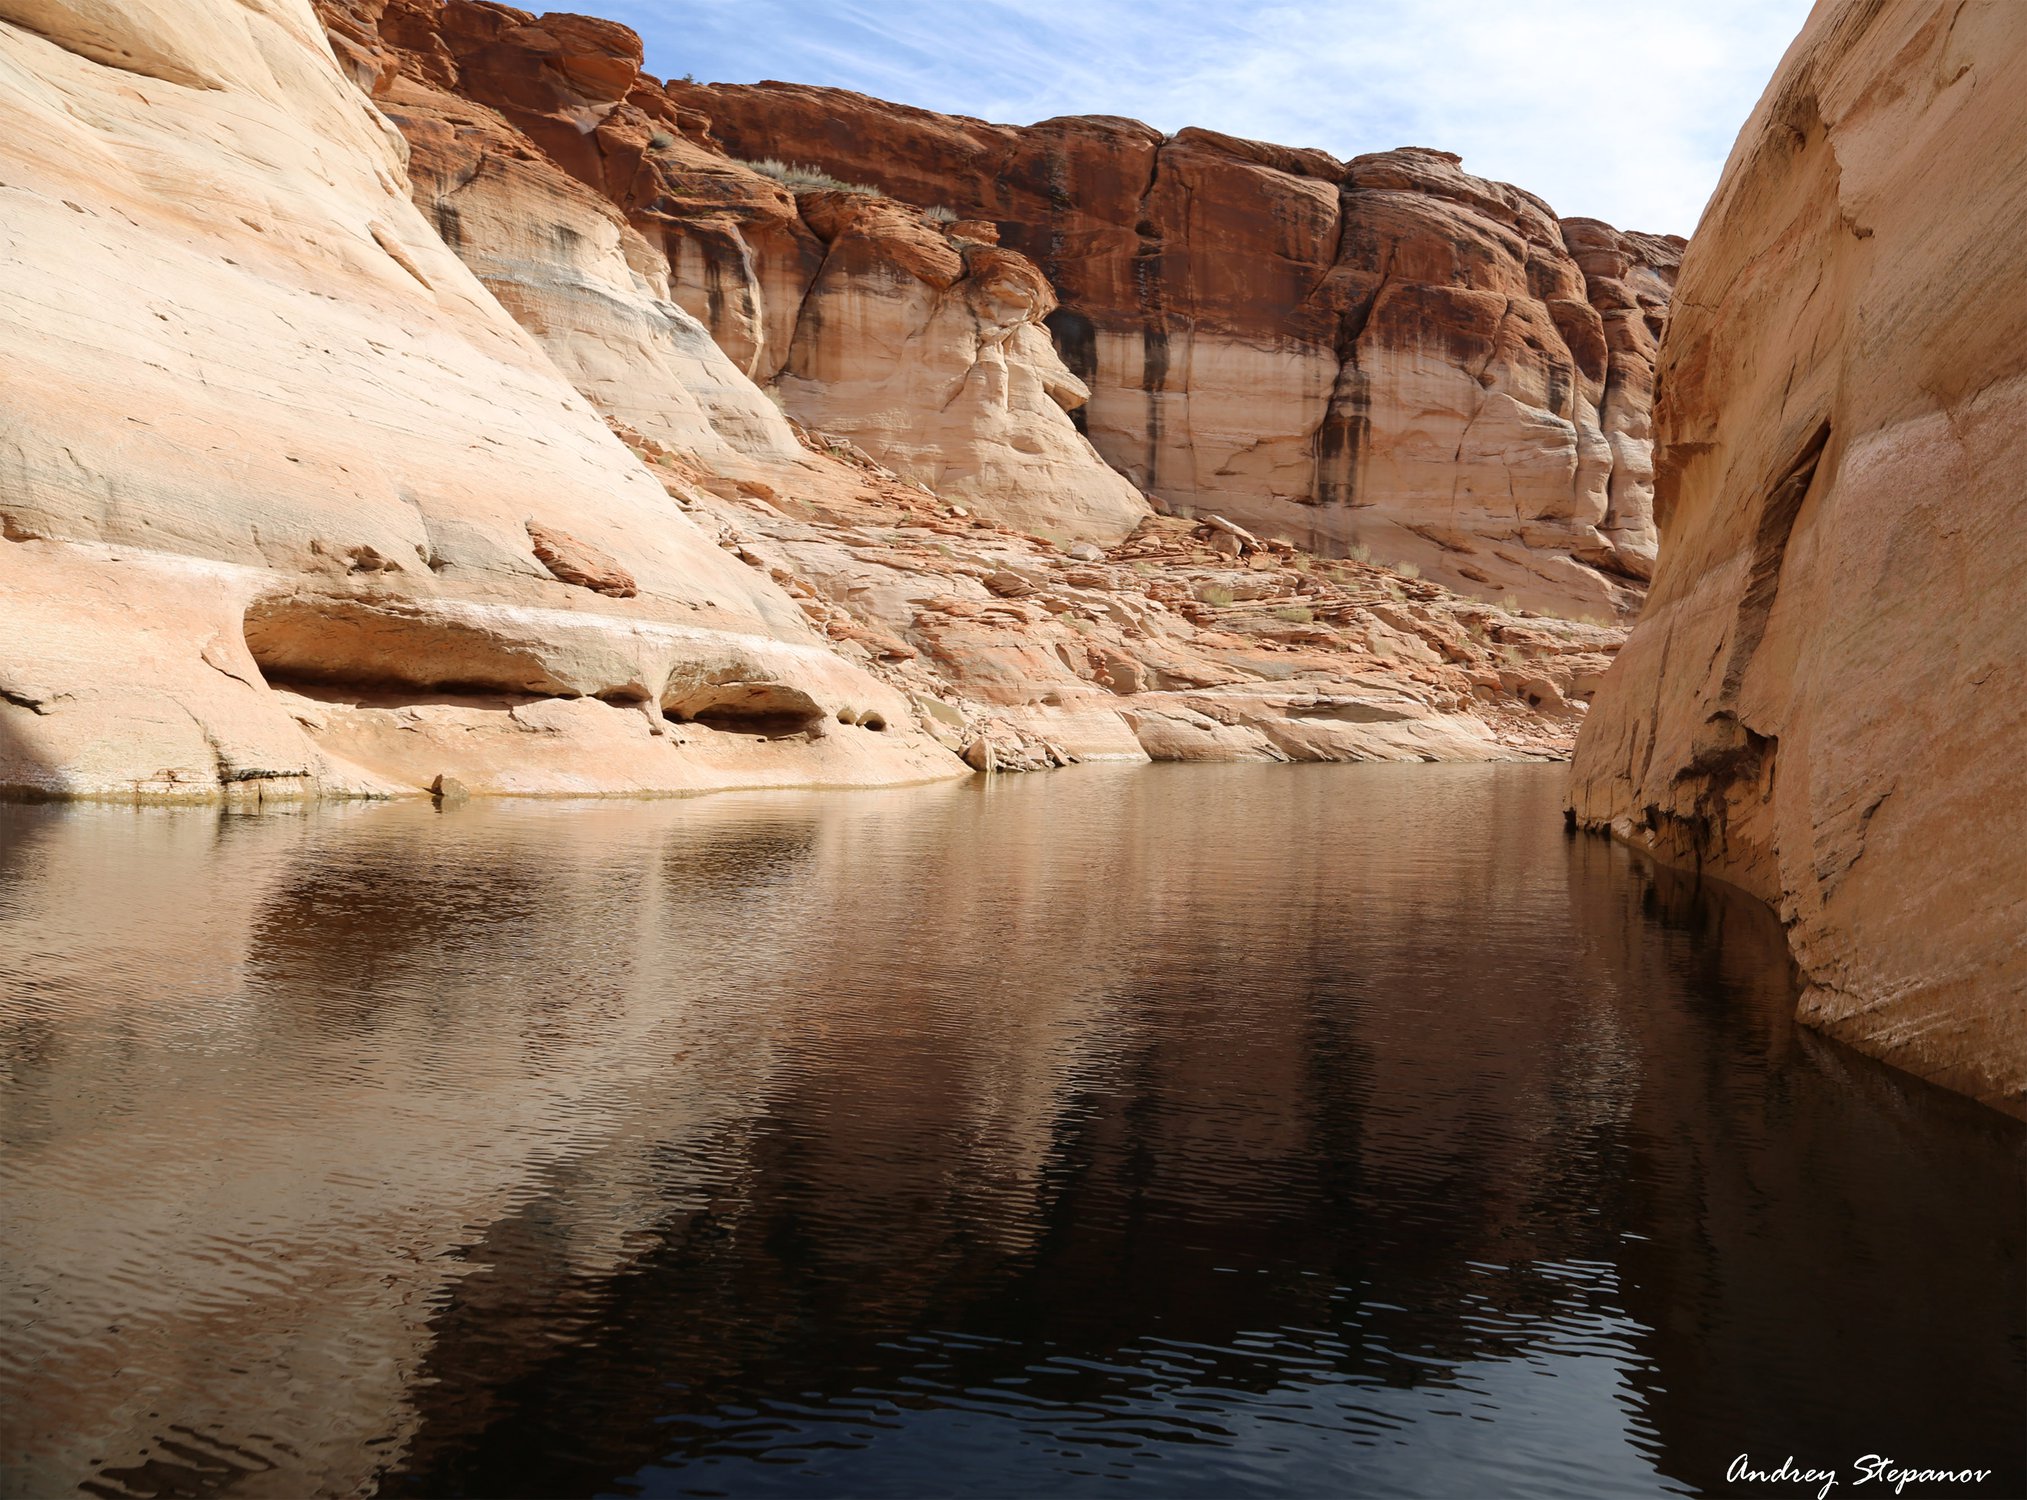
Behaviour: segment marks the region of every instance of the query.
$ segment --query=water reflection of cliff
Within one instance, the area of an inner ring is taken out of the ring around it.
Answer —
[[[1647,933],[1667,971],[1685,976],[1670,1005],[1650,1007],[1640,1031],[1646,1082],[1630,1124],[1623,1200],[1631,1223],[1653,1227],[1618,1253],[1624,1304],[1641,1331],[1633,1384],[1661,1440],[1660,1468],[1707,1485],[1736,1453],[1838,1469],[1849,1486],[1857,1458],[1878,1453],[1909,1467],[1994,1469],[1983,1494],[2027,1493],[2027,1266],[2023,1261],[2027,1156],[2019,1123],[1883,1066],[1785,1021],[1787,992],[1769,985],[1783,944],[1762,908],[1717,885],[1641,864]],[[1572,886],[1608,903],[1606,881]],[[1593,858],[1612,858],[1606,847],[1585,839]]]
[[[348,1492],[563,1493],[709,1473],[755,1492],[888,1451],[887,1488],[950,1488],[949,1458],[1004,1446],[1003,1489],[1040,1446],[1087,1451],[1092,1471],[1173,1476],[1245,1448],[1256,1411],[1293,1447],[1277,1469],[1225,1471],[1233,1488],[1300,1473],[1301,1449],[1384,1488],[1389,1443],[1477,1403],[1506,1366],[1560,1377],[1600,1360],[1626,1387],[1574,1429],[1588,1407],[1498,1408],[1522,1462],[1571,1448],[1575,1487],[1609,1476],[1659,1473],[1702,1488],[1751,1445],[1983,1443],[2021,1396],[2019,1130],[1788,1029],[1784,949],[1758,910],[1649,875],[1607,845],[1560,836],[1553,779],[1526,768],[1230,769],[1093,773],[896,793],[714,798],[680,804],[360,809],[241,819],[83,809],[0,811],[0,978],[7,982],[6,1320],[34,1331],[0,1358],[9,1450],[37,1455],[28,1473],[120,1491]],[[1883,1409],[1878,1397],[1915,1370],[1936,1379],[1934,1403]]]

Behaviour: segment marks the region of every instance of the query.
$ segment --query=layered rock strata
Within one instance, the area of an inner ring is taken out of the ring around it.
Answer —
[[[2027,137],[2016,102],[2027,90],[2027,12],[2011,5],[1891,1],[1819,5],[1743,132],[1684,264],[1657,412],[1662,559],[1646,611],[1580,738],[1571,797],[1577,819],[1747,888],[1778,907],[1805,981],[1801,1017],[1871,1053],[1995,1103],[2027,1108],[2027,770],[2027,640],[2018,477],[2027,466],[2027,303],[2008,291],[2027,283]]]
[[[929,729],[980,768],[1021,769],[1095,758],[1233,759],[1472,758],[1559,753],[1616,636],[1477,606],[1420,582],[1348,561],[1334,584],[1285,543],[1156,522],[1131,486],[1102,466],[1062,414],[1088,394],[1060,363],[1041,321],[1055,296],[1030,260],[995,246],[993,224],[952,220],[871,193],[799,182],[799,192],[718,152],[701,122],[638,73],[638,39],[607,23],[456,1],[326,11],[337,50],[410,140],[417,200],[451,244],[538,336],[694,515],[714,517],[726,546],[794,594],[833,641],[908,692]],[[589,240],[582,224],[608,221],[635,264],[712,322],[725,353],[710,378],[720,389],[768,379],[803,447],[784,462],[777,442],[755,443],[744,409],[718,444],[664,420],[621,379],[594,381],[558,305],[574,298],[585,259],[540,250]],[[568,203],[578,232],[557,234]]]
[[[529,107],[499,110],[429,82],[429,65],[341,38],[342,71],[301,7],[246,13],[186,0],[169,10],[20,9],[0,0],[0,189],[8,204],[0,292],[8,442],[0,484],[6,648],[0,655],[0,791],[21,795],[252,799],[323,794],[649,792],[818,782],[867,784],[1094,759],[1469,759],[1562,754],[1618,634],[1462,600],[1435,585],[1351,559],[1327,565],[1237,524],[1156,519],[1062,416],[1084,394],[1039,331],[1053,293],[1028,260],[992,246],[993,231],[840,189],[798,194],[673,136],[643,148],[710,160],[738,203],[770,202],[783,233],[814,245],[798,319],[729,354],[677,300],[693,211],[661,226],[560,163],[618,108],[573,117],[525,76],[525,36],[458,64]],[[543,67],[595,92],[640,83],[616,27],[549,17]],[[967,473],[1019,490],[1058,459],[1080,469],[1033,513],[965,499]],[[831,426],[798,423],[751,382],[775,351],[774,383]],[[889,464],[867,454],[853,411],[888,411]],[[914,355],[886,359],[882,318],[904,303]],[[523,15],[473,6],[472,26],[526,29]],[[962,376],[951,383],[924,347],[959,349]],[[345,79],[376,85],[399,135]],[[1023,402],[1056,423],[1036,449]],[[1041,465],[994,467],[994,443]]]
[[[1061,303],[1048,320],[1066,364],[1094,393],[1078,417],[1100,452],[1133,482],[1179,512],[1213,509],[1313,548],[1411,563],[1454,588],[1575,614],[1631,612],[1654,562],[1649,412],[1654,352],[1683,242],[1557,217],[1533,194],[1465,174],[1451,154],[1408,148],[1349,161],[1188,128],[1169,138],[1133,120],[1079,116],[1019,129],[897,106],[843,91],[783,84],[701,86],[668,85],[687,142],[813,166],[990,230],[1041,267]],[[738,263],[767,262],[778,237],[745,237],[742,222],[698,253],[699,315],[719,330],[707,293]],[[749,279],[751,300],[771,295],[764,278]]]
[[[409,203],[401,139],[338,69],[316,19],[300,0],[251,8],[178,0],[143,7],[0,0],[0,432],[0,592],[7,617],[0,663],[0,788],[22,794],[199,797],[402,791],[447,783],[483,790],[660,791],[742,784],[900,781],[960,771],[888,686],[831,651],[784,592],[710,543]],[[639,338],[614,357],[690,390],[676,318],[638,296],[623,309]],[[583,250],[585,302],[632,287],[610,238]]]
[[[658,408],[705,406],[723,438],[748,454],[777,461],[794,456],[784,425],[750,381],[766,382],[787,414],[848,439],[912,479],[1021,526],[1080,539],[1117,542],[1149,511],[1141,493],[1100,459],[1066,414],[1090,394],[1057,356],[1043,321],[1056,307],[1051,286],[1029,261],[877,195],[756,171],[710,144],[703,118],[674,104],[641,69],[641,41],[625,27],[581,16],[532,14],[471,0],[326,0],[324,14],[340,54],[410,141],[417,200],[487,285],[536,333],[581,390],[640,432],[712,460],[715,444],[657,418]],[[625,371],[658,366],[680,379],[632,380]],[[670,300],[706,324],[724,354],[702,348],[701,326]],[[675,346],[643,361],[642,345]]]

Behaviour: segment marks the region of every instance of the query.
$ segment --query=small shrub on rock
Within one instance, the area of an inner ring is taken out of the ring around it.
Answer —
[[[798,194],[820,191],[838,191],[869,196],[882,196],[878,187],[844,181],[811,164],[791,165],[773,157],[754,160],[744,160],[740,164],[755,172],[779,182],[791,192]]]

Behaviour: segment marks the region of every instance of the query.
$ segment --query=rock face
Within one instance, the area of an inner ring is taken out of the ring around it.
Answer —
[[[1600,315],[1609,352],[1608,373],[1599,408],[1600,422],[1612,455],[1606,512],[1599,528],[1612,550],[1611,568],[1651,580],[1659,542],[1654,516],[1653,424],[1656,360],[1684,244],[1678,240],[1620,232],[1596,219],[1563,219],[1564,240],[1583,271],[1588,299]]]
[[[420,790],[443,776],[478,790],[668,791],[721,785],[912,780],[962,769],[917,727],[903,697],[831,651],[782,589],[729,556],[687,517],[409,203],[401,139],[341,73],[303,0],[246,7],[183,0],[128,6],[0,0],[0,593],[7,617],[0,666],[0,788],[21,794],[205,796]],[[586,274],[566,297],[546,285],[522,312],[591,346],[623,327],[631,343],[607,345],[626,370],[664,371],[684,388],[711,341],[627,274],[624,239],[609,215],[573,245]],[[505,258],[519,242],[503,230],[488,241]],[[551,224],[593,223],[572,206]]]
[[[731,364],[706,329],[671,298],[667,262],[600,190],[559,169],[543,145],[492,108],[438,86],[431,80],[458,76],[442,41],[415,11],[397,10],[383,18],[329,12],[336,47],[408,142],[411,194],[442,237],[588,399],[635,429],[721,465],[741,455],[772,461],[796,461],[802,452],[782,412]],[[608,49],[632,34],[606,23],[567,17],[542,35],[555,59],[559,77],[608,94],[626,81]],[[516,45],[491,45],[502,15],[473,7],[459,16],[494,25],[462,40],[475,55],[474,76],[491,78],[523,59]],[[386,47],[365,54],[354,37],[374,39],[374,18],[401,34],[418,32],[436,49],[426,58],[410,53],[407,72]],[[560,150],[583,136],[551,113],[522,111],[523,123]],[[575,119],[614,106],[616,96],[580,102]]]
[[[1101,116],[1053,120],[1022,129],[901,107],[838,90],[767,83],[751,86],[669,84],[666,95],[735,155],[802,161],[916,204],[991,224],[1001,242],[1037,263],[1061,299],[1048,321],[1066,364],[1094,393],[1079,418],[1101,454],[1136,484],[1178,510],[1214,509],[1320,549],[1367,548],[1461,589],[1574,613],[1631,611],[1654,558],[1648,423],[1654,351],[1682,241],[1620,233],[1588,219],[1563,223],[1532,194],[1468,176],[1450,154],[1409,148],[1341,162],[1320,151],[1287,149],[1189,128],[1169,138],[1137,122]]]
[[[417,200],[462,257],[538,336],[689,512],[717,527],[725,546],[789,592],[826,637],[909,697],[926,728],[979,769],[1030,769],[1088,759],[1472,759],[1559,754],[1616,642],[1612,632],[1521,618],[1351,560],[1326,573],[1239,528],[1156,521],[1133,486],[1104,466],[1064,414],[1090,394],[1059,360],[1045,326],[1055,293],[1028,258],[996,246],[997,226],[917,208],[820,174],[750,169],[723,154],[698,116],[638,73],[639,41],[621,27],[458,0],[379,7],[361,2],[325,11],[336,49],[410,140]],[[649,344],[631,335],[645,296],[670,327],[685,317],[659,300],[665,289],[710,323],[725,353],[672,381],[751,397],[675,405],[661,397],[667,360],[628,380]],[[782,457],[787,423],[747,381],[768,380],[804,444]]]
[[[710,460],[722,445],[688,420],[698,409],[722,440],[748,455],[780,462],[799,456],[785,420],[750,382],[769,382],[787,415],[845,438],[911,478],[1030,529],[1116,542],[1149,512],[1140,491],[1104,464],[1065,413],[1090,394],[1058,357],[1042,322],[1056,306],[1050,285],[1024,257],[928,222],[918,210],[865,193],[777,179],[728,158],[708,136],[703,118],[674,104],[640,69],[640,40],[624,27],[586,17],[532,14],[471,0],[326,0],[324,14],[341,55],[411,142],[417,198],[451,245],[544,345],[581,391],[636,431]]]
[[[1060,361],[1042,320],[1056,305],[1051,287],[1027,258],[983,242],[947,236],[902,205],[842,191],[801,196],[800,214],[822,237],[826,255],[805,296],[786,363],[773,382],[787,409],[812,426],[850,438],[904,475],[1032,532],[1116,542],[1151,512],[1138,489],[1103,464],[1065,413],[1087,401],[1090,391]]]
[[[1887,1],[1819,6],[1741,136],[1687,258],[1661,373],[1658,506],[1665,538],[1648,608],[1580,736],[1571,801],[1581,821],[1744,886],[1778,907],[1806,982],[1802,1018],[1863,1049],[1996,1104],[2027,1107],[2027,713],[2027,641],[2018,478],[2027,467],[2027,303],[2010,292],[2027,282],[2027,137],[2016,102],[2027,92],[2027,12],[2014,5]]]
[[[298,0],[253,12],[199,0],[128,9],[0,0],[0,403],[0,794],[258,799],[326,794],[626,793],[805,783],[868,784],[1098,759],[1472,759],[1563,754],[1618,633],[1488,605],[1353,558],[1325,564],[1229,520],[1157,518],[1064,415],[1087,395],[1042,329],[1055,293],[1030,260],[994,244],[996,230],[834,185],[785,185],[708,145],[704,122],[638,75],[638,45],[622,27],[472,4],[330,14],[341,65]],[[709,284],[710,246],[750,248],[751,282]],[[681,304],[686,283],[729,347]]]

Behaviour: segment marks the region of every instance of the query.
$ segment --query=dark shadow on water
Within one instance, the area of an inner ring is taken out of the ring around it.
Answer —
[[[1637,1221],[1677,1228],[1624,1243],[1617,1257],[1627,1310],[1642,1329],[1632,1383],[1660,1443],[1660,1467],[1680,1477],[1709,1476],[1712,1462],[1747,1453],[1770,1469],[1791,1455],[1809,1467],[1837,1469],[1850,1485],[1865,1454],[1884,1455],[1907,1467],[1995,1470],[1985,1493],[2027,1492],[2027,1269],[2023,1259],[2027,1155],[2019,1122],[1863,1056],[1794,1022],[1785,987],[1771,1006],[1750,975],[1786,957],[1778,922],[1758,903],[1718,883],[1636,861],[1649,921],[1680,941],[1680,961],[1702,977],[1688,993],[1708,997],[1707,1025],[1668,1029],[1651,1067],[1702,1078],[1698,1088],[1646,1088],[1630,1140],[1627,1206]],[[1740,1047],[1757,1050],[1760,1064],[1743,1080],[1735,1070]]]

